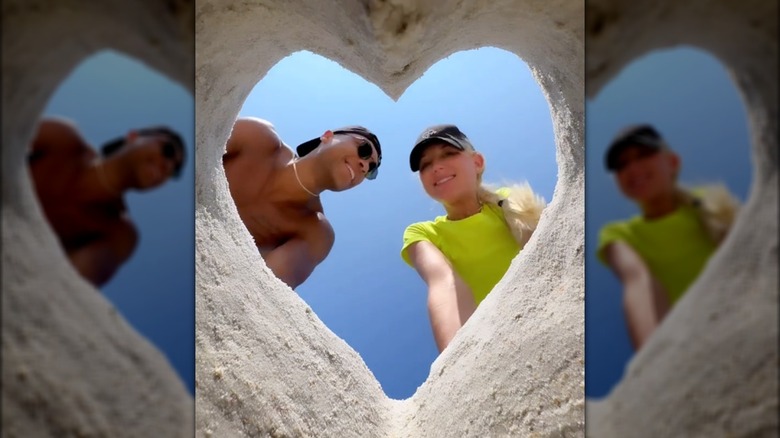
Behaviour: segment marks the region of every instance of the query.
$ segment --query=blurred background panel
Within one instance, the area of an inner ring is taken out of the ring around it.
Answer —
[[[131,257],[102,289],[106,296],[126,319],[165,354],[191,392],[194,392],[194,98],[188,90],[137,60],[116,51],[106,50],[87,58],[62,83],[46,106],[43,117],[64,117],[74,122],[85,140],[95,147],[138,128],[163,125],[180,134],[185,144],[186,157],[180,178],[172,180],[157,188],[144,192],[130,191],[125,197],[129,214],[139,231],[139,243]]]
[[[622,285],[609,268],[598,260],[596,253],[600,229],[607,223],[627,219],[640,213],[638,207],[621,193],[612,174],[605,168],[605,154],[610,143],[619,131],[630,125],[647,123],[653,125],[681,159],[681,171],[678,177],[678,184],[689,188],[721,182],[741,201],[746,200],[752,179],[747,119],[744,103],[727,71],[718,59],[704,51],[689,46],[650,52],[628,65],[593,98],[586,101],[586,360],[586,396],[593,398],[603,398],[620,380],[634,352],[629,339],[622,304]]]

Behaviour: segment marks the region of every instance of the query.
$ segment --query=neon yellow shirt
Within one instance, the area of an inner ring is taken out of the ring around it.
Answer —
[[[606,264],[603,248],[615,241],[624,241],[636,251],[646,264],[653,275],[665,289],[672,305],[678,300],[698,276],[717,247],[708,236],[692,207],[681,207],[671,213],[658,219],[648,220],[638,215],[628,220],[609,223],[601,229],[597,251],[599,259]]]
[[[481,212],[461,220],[453,221],[444,216],[436,217],[434,221],[418,222],[407,227],[403,236],[402,258],[408,265],[413,266],[407,253],[407,248],[412,244],[419,241],[430,241],[447,257],[454,269],[471,289],[477,306],[483,300],[504,275],[513,259],[520,252],[520,247],[513,237],[503,217],[503,212],[499,206],[485,205]],[[506,192],[499,189],[497,193],[506,196]]]

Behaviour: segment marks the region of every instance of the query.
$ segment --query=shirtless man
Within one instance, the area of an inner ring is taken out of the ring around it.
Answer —
[[[366,179],[375,179],[381,160],[381,149],[378,138],[364,127],[352,126],[325,132],[319,137],[303,143],[296,148],[297,154],[282,142],[271,123],[255,118],[238,119],[227,142],[223,163],[231,194],[243,222],[252,236],[267,265],[277,277],[293,288],[303,283],[318,264],[326,258],[334,243],[334,231],[324,214],[319,196],[324,190],[341,191],[357,186]]]
[[[107,283],[132,253],[137,245],[138,233],[128,214],[123,196],[130,189],[144,191],[160,186],[172,176],[178,176],[184,161],[184,149],[182,140],[177,134],[164,127],[155,127],[133,131],[104,145],[99,153],[88,145],[71,122],[60,119],[45,119],[39,124],[28,159],[29,168],[38,199],[45,215],[73,266],[83,277],[97,287]]]

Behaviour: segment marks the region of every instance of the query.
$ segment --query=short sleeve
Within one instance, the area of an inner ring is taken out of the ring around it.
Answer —
[[[427,241],[431,242],[430,229],[430,223],[420,222],[408,226],[405,230],[403,236],[403,245],[401,251],[401,257],[408,265],[413,266],[407,252],[408,247],[414,243],[421,241]]]
[[[624,231],[624,224],[614,222],[606,224],[600,231],[597,249],[597,256],[602,263],[607,264],[607,262],[603,250],[610,244],[616,241],[625,240]]]

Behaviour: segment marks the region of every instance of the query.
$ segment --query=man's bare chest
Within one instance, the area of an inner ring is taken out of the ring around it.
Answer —
[[[104,235],[116,227],[119,223],[127,221],[125,205],[120,201],[95,203],[91,202],[84,202],[79,199],[67,199],[59,198],[41,202],[47,220],[66,248],[75,247]]]
[[[261,251],[273,249],[282,245],[287,241],[301,234],[306,227],[317,221],[317,211],[321,211],[321,206],[317,200],[312,206],[292,202],[283,195],[285,191],[284,185],[279,185],[279,169],[283,168],[293,156],[288,149],[281,149],[278,153],[261,159],[252,155],[239,156],[225,162],[224,166],[231,194],[243,222]]]
[[[256,202],[238,207],[239,215],[250,233],[253,237],[257,246],[262,249],[273,249],[283,244],[288,240],[297,236],[311,221],[316,220],[316,213],[310,210],[278,202],[258,200]]]
[[[121,197],[117,196],[115,200],[105,200],[97,201],[88,197],[89,190],[85,190],[80,177],[88,167],[83,163],[75,163],[80,165],[64,166],[55,172],[50,166],[37,166],[32,169],[33,181],[37,197],[47,219],[52,227],[63,241],[78,240],[87,235],[100,235],[120,221],[125,220],[126,207]]]

